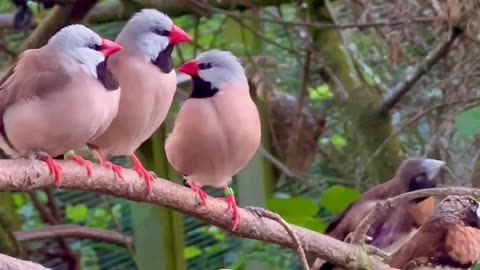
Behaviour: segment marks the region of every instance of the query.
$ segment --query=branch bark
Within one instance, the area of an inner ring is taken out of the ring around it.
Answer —
[[[55,225],[26,231],[19,231],[14,233],[16,239],[20,242],[28,242],[56,238],[68,238],[87,239],[91,239],[127,247],[132,246],[132,241],[131,237],[112,231],[100,229],[95,229],[77,225]]]
[[[89,23],[102,23],[120,20],[128,20],[138,9],[128,7],[122,4],[106,4],[104,5],[99,5],[95,7],[86,19]],[[158,9],[172,17],[184,15],[192,13],[192,9],[187,6],[181,1],[173,0],[151,1],[142,0],[144,1],[137,1],[133,4],[143,7],[141,8],[154,8]],[[239,3],[248,3],[252,6],[265,6],[278,5],[291,2],[292,1],[280,0],[253,0],[249,1],[227,0],[222,1],[210,0],[205,0],[205,4],[220,8],[240,8],[246,6]]]
[[[88,191],[111,195],[135,201],[152,203],[165,206],[226,230],[230,230],[231,218],[224,201],[207,197],[207,207],[198,206],[198,200],[190,189],[163,179],[158,178],[152,185],[152,194],[147,195],[144,183],[134,171],[124,169],[124,180],[117,180],[111,171],[97,165],[93,165],[93,175],[89,179],[85,174],[84,169],[75,163],[66,161],[58,161],[62,168],[62,188],[64,189]],[[299,227],[290,225],[301,243],[305,252],[309,253],[340,266],[350,269],[392,269],[374,257],[369,258],[361,247],[345,243],[324,235]],[[50,175],[47,167],[44,162],[35,160],[18,159],[16,160],[0,160],[0,190],[24,192],[50,187],[55,187],[54,181]],[[282,225],[273,220],[258,217],[247,210],[239,208],[240,220],[238,227],[232,234],[240,237],[254,239],[279,245],[285,247],[295,249],[297,245],[285,230]]]
[[[384,97],[379,106],[377,110],[380,114],[387,113],[405,94],[409,92],[420,78],[424,75],[443,57],[448,53],[452,45],[456,39],[462,32],[458,29],[454,29],[450,34],[448,39],[442,42],[426,56],[422,62],[416,66],[412,72],[406,76],[405,80],[401,81],[388,92]]]
[[[0,255],[0,269],[5,270],[52,270],[44,267],[39,264],[34,263],[29,261],[25,261],[11,257],[1,254]]]

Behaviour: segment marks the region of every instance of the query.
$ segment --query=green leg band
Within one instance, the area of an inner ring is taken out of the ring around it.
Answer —
[[[69,156],[74,155],[75,155],[75,154],[74,150],[71,150],[67,151],[64,155],[64,160],[67,160]]]
[[[234,192],[232,188],[230,187],[226,188],[224,191],[225,197],[227,197],[231,195],[234,196]]]

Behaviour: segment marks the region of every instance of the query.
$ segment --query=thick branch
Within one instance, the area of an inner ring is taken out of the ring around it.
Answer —
[[[132,242],[131,237],[112,231],[100,229],[95,229],[77,225],[55,225],[27,231],[19,231],[14,233],[14,234],[18,242],[26,242],[42,240],[60,237],[63,238],[91,239],[109,243],[127,247],[131,246]]]
[[[196,197],[190,189],[163,179],[157,179],[152,186],[152,195],[147,195],[144,183],[134,171],[124,170],[124,180],[116,180],[112,172],[102,167],[93,165],[93,176],[87,179],[83,168],[72,162],[58,161],[62,168],[62,189],[81,190],[107,194],[135,201],[147,202],[168,207],[224,229],[230,230],[232,216],[226,211],[227,206],[222,200],[207,198],[207,207],[200,207]],[[299,227],[290,225],[302,244],[305,251],[340,266],[352,269],[391,269],[375,258],[364,260],[368,257],[360,247],[344,243],[324,235]],[[0,191],[19,191],[23,192],[56,186],[44,162],[34,160],[19,159],[15,160],[0,160]],[[280,245],[284,247],[295,248],[296,244],[290,236],[278,222],[269,219],[261,218],[246,210],[239,208],[240,221],[234,235],[245,238],[255,239]]]
[[[29,261],[25,261],[11,257],[1,254],[0,255],[0,269],[3,270],[52,270],[44,267],[39,264],[34,263]]]
[[[418,80],[424,75],[443,57],[447,54],[455,40],[460,35],[461,31],[455,28],[447,40],[442,42],[425,57],[422,62],[415,67],[411,73],[406,76],[405,80],[400,82],[390,90],[384,97],[378,108],[378,113],[385,113],[389,111],[407,92],[411,90]]]

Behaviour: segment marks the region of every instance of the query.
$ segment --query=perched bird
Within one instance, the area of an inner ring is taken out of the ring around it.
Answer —
[[[226,201],[228,205],[227,211],[231,209],[233,213],[233,231],[236,227],[239,219],[233,191],[228,186],[233,176],[237,174],[248,162],[254,155],[260,144],[261,131],[259,115],[255,104],[250,97],[248,82],[243,68],[236,57],[229,52],[217,50],[210,50],[200,54],[197,58],[182,65],[178,70],[191,76],[193,83],[193,89],[190,96],[181,107],[176,119],[172,133],[167,138],[165,148],[167,158],[172,167],[184,176],[188,184],[206,206],[206,195],[200,187],[205,185],[225,189]]]
[[[434,265],[438,265],[463,269],[467,269],[474,265],[480,256],[480,203],[474,199],[468,196],[449,196],[440,202],[431,218],[423,225],[419,229],[413,237],[400,249],[391,256],[390,266],[395,268],[406,269],[411,269],[419,266]]]
[[[154,178],[142,165],[133,152],[157,130],[164,120],[171,105],[176,88],[176,76],[171,57],[174,45],[191,39],[182,29],[176,26],[168,16],[154,9],[143,9],[131,18],[116,38],[116,42],[122,46],[123,50],[108,60],[108,66],[119,81],[122,93],[118,113],[107,131],[97,138],[89,142],[88,146],[94,149],[101,164],[113,170],[117,177],[122,178],[121,167],[104,159],[105,156],[128,155],[133,164],[133,169],[146,181],[147,189],[151,192],[151,182]]]
[[[327,226],[325,233],[330,236],[343,241],[352,232],[353,232],[366,215],[372,210],[377,202],[411,191],[428,188],[435,188],[441,176],[441,170],[444,166],[445,162],[439,160],[418,158],[409,158],[402,163],[396,172],[394,178],[382,184],[376,186],[363,193],[361,197],[350,205]],[[383,249],[387,252],[392,252],[399,248],[403,242],[407,240],[414,232],[433,213],[434,205],[434,197],[428,197],[426,198],[421,198],[411,202],[407,202],[401,207],[396,208],[391,214],[377,221],[367,235],[372,238],[371,245]],[[312,268],[313,269],[332,269],[333,265],[329,263],[322,264],[323,260],[317,259]]]
[[[46,45],[38,49],[27,50],[20,57],[11,76],[0,87],[0,146],[6,154],[12,157],[28,156],[40,159],[46,162],[58,186],[60,182],[60,168],[52,158],[63,154],[70,150],[79,148],[89,140],[104,132],[117,113],[120,94],[118,84],[105,67],[106,58],[122,49],[119,45],[101,37],[91,30],[82,25],[69,25],[51,37]],[[90,164],[79,156],[73,155],[69,157],[87,168],[87,173],[90,173]]]

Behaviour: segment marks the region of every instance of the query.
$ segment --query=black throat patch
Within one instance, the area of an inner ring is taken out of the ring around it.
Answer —
[[[96,66],[98,80],[102,83],[105,88],[110,91],[119,89],[119,84],[117,79],[116,78],[107,67],[107,61],[103,61]]]
[[[173,69],[173,62],[171,58],[171,55],[173,51],[174,45],[170,44],[164,49],[166,50],[161,51],[156,58],[151,60],[152,64],[153,64],[159,68],[162,72],[167,73],[171,72]]]
[[[213,87],[211,83],[204,80],[198,76],[192,76],[193,88],[192,92],[189,98],[208,98],[213,96],[219,91],[217,88]]]

